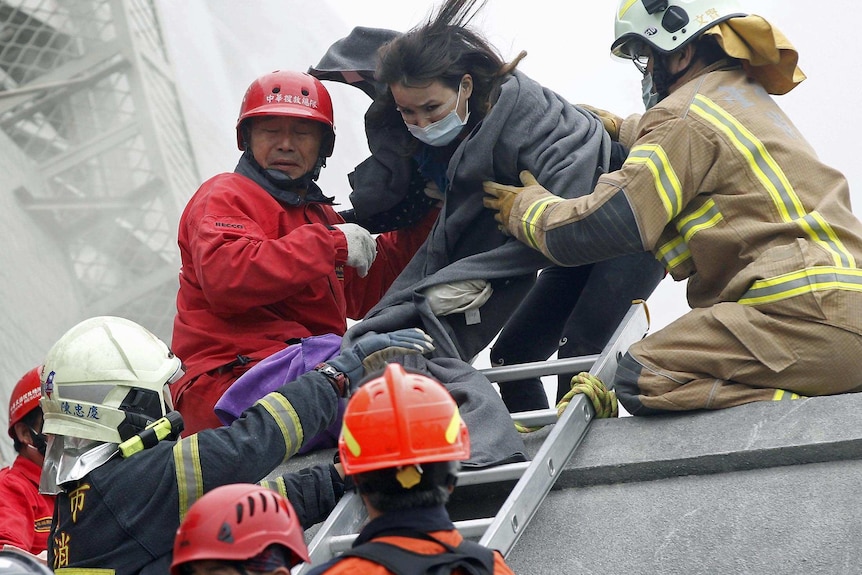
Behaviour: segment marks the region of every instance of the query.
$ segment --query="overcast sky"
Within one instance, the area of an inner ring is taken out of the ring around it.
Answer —
[[[406,30],[425,18],[435,3],[419,1],[397,2],[390,0],[327,0],[323,4],[291,0],[159,0],[168,17],[168,43],[185,47],[174,56],[181,74],[177,81],[187,97],[193,90],[198,101],[189,111],[192,124],[207,124],[206,152],[199,162],[203,178],[233,168],[237,155],[231,131],[243,90],[254,77],[277,68],[305,69],[318,61],[326,47],[358,25]],[[557,0],[489,0],[472,22],[509,60],[525,49],[529,54],[518,68],[574,103],[586,103],[625,115],[642,110],[639,75],[631,64],[609,56],[616,0],[569,3],[564,11]],[[862,69],[857,54],[859,32],[844,26],[858,10],[858,0],[822,0],[817,3],[782,0],[751,0],[742,4],[745,10],[765,17],[786,34],[800,52],[800,65],[809,78],[789,94],[777,99],[823,160],[844,172],[850,181],[857,213],[862,201],[862,163],[856,157],[856,146],[850,144],[850,135],[862,131],[858,74]],[[334,99],[338,137],[335,152],[320,181],[327,193],[347,202],[346,173],[367,156],[362,130],[362,114],[370,100],[357,90],[327,82]],[[653,329],[659,328],[688,310],[683,284],[666,279],[649,300]],[[198,32],[208,27],[188,24],[197,20],[210,20],[210,32]],[[202,93],[199,75],[205,70],[209,84]],[[203,60],[191,52],[211,54]]]

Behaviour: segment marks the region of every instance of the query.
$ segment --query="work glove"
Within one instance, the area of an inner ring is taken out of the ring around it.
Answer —
[[[580,107],[591,112],[597,116],[602,123],[604,128],[608,133],[612,141],[619,141],[620,129],[624,119],[610,112],[584,104],[579,104]]]
[[[435,349],[431,337],[419,328],[408,328],[388,333],[379,334],[371,332],[359,338],[354,345],[342,351],[340,355],[325,362],[346,376],[351,394],[358,386],[364,375],[383,368],[389,360],[398,356],[429,353]]]
[[[513,205],[518,194],[528,189],[533,190],[537,189],[547,194],[549,193],[545,188],[541,186],[529,171],[525,170],[520,173],[520,179],[524,187],[511,186],[489,181],[483,182],[483,189],[487,195],[483,199],[484,206],[497,212],[494,217],[499,224],[500,231],[508,235],[512,235],[510,225],[510,216]]]
[[[334,227],[343,233],[346,239],[348,255],[347,256],[346,265],[355,268],[359,277],[365,277],[367,274],[377,255],[377,247],[376,242],[368,230],[357,224],[353,223],[345,223],[341,224],[335,224]]]
[[[441,191],[438,186],[433,180],[429,180],[426,184],[423,191],[426,196],[430,198],[442,201],[444,200],[444,195]]]
[[[455,313],[463,313],[470,310],[479,308],[489,299],[493,292],[491,285],[486,280],[479,279],[475,280],[466,280],[443,284],[435,285],[425,289],[423,293],[427,298],[432,311],[435,316],[443,316]]]

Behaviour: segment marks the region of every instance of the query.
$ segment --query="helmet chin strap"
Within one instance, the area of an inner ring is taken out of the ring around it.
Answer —
[[[28,448],[33,449],[39,452],[42,457],[44,457],[46,452],[47,444],[47,439],[45,435],[41,433],[36,432],[34,428],[28,425],[28,428],[30,432],[33,443],[27,445]]]
[[[689,64],[681,70],[673,74],[670,73],[667,66],[667,55],[661,54],[654,55],[652,77],[655,91],[658,95],[658,100],[660,101],[667,97],[671,86],[672,86],[690,70],[697,59],[697,52],[695,51]]]

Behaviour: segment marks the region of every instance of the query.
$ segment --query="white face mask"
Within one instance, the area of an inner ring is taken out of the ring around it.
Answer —
[[[658,95],[654,90],[652,74],[648,73],[645,73],[642,80],[642,96],[646,111],[650,109],[658,103]]]
[[[464,118],[462,121],[457,111],[460,100],[461,85],[459,86],[457,98],[454,109],[443,118],[422,128],[414,124],[405,123],[410,134],[427,145],[438,147],[446,146],[454,140],[462,130],[469,118],[469,99],[466,104],[467,110]]]

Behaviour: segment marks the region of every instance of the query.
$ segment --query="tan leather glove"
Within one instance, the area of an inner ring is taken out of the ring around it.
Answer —
[[[579,104],[580,107],[591,112],[597,116],[600,120],[613,141],[619,141],[620,129],[624,118],[615,115],[610,112],[584,104]]]
[[[529,171],[525,170],[520,173],[521,181],[524,187],[511,186],[489,181],[483,182],[483,189],[487,195],[483,199],[484,206],[497,212],[494,217],[499,224],[501,231],[508,235],[512,235],[510,227],[510,216],[514,202],[518,194],[527,189],[539,189],[548,194],[546,189],[540,185]]]

